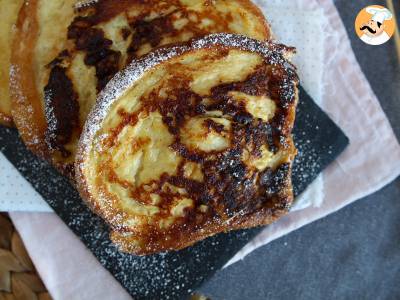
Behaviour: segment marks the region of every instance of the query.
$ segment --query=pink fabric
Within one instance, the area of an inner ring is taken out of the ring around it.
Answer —
[[[106,269],[102,267],[95,257],[64,223],[61,220],[58,216],[53,213],[41,213],[15,212],[10,214],[14,224],[19,232],[32,259],[46,286],[54,299],[80,299],[84,300],[89,299],[105,300],[112,299],[116,299],[120,300],[131,299],[129,295]]]
[[[265,230],[237,256],[235,260],[242,258],[257,247],[292,231],[306,224],[323,217],[366,195],[379,189],[400,175],[400,147],[377,99],[357,63],[339,15],[331,0],[297,0],[299,7],[311,9],[322,7],[333,28],[337,28],[336,35],[328,38],[326,53],[329,54],[324,79],[325,83],[323,108],[341,127],[351,139],[351,144],[344,154],[324,172],[325,184],[325,198],[322,206],[318,208],[310,208],[290,214]],[[55,214],[29,213],[12,213],[11,216],[25,243],[40,274],[49,290],[55,299],[131,299],[125,291],[63,223]]]

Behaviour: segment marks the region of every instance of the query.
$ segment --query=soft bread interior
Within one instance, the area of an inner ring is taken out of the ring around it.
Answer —
[[[181,180],[201,185],[213,192],[213,187],[205,184],[210,171],[206,162],[236,149],[238,122],[233,115],[222,109],[212,106],[215,89],[222,86],[245,81],[262,67],[273,72],[274,66],[267,66],[260,54],[234,49],[223,51],[203,49],[174,58],[150,70],[113,103],[88,147],[90,150],[80,167],[94,207],[116,228],[120,228],[129,235],[131,245],[139,252],[143,249],[146,238],[156,232],[168,239],[174,239],[173,230],[186,222],[189,215],[196,214],[200,220],[207,220],[209,212],[219,208],[201,202],[191,191],[180,184]],[[244,167],[249,178],[253,176],[254,190],[260,189],[257,182],[258,175],[268,170],[275,170],[284,163],[291,163],[294,153],[292,146],[275,151],[264,141],[256,146],[243,140],[240,158],[236,158]],[[270,123],[277,113],[277,103],[268,92],[255,94],[238,91],[232,86],[223,93],[229,98],[226,103],[237,109],[241,109],[254,122]],[[180,126],[171,125],[168,120],[169,115],[163,109],[176,101],[177,105],[172,117],[180,116]],[[192,112],[194,100],[211,109],[206,109],[200,113]],[[186,150],[182,152],[175,147],[177,140]],[[203,158],[190,157],[185,151],[198,155]],[[191,91],[183,96],[179,96],[182,91]],[[179,101],[184,101],[186,105],[180,106]],[[179,183],[174,185],[172,178]],[[188,228],[194,224],[187,224]]]

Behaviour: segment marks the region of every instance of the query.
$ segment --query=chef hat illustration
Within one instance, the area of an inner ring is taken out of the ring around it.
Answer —
[[[389,20],[392,19],[392,14],[389,10],[385,8],[367,7],[366,10],[369,14],[373,15],[372,20],[380,23],[383,24],[385,20]]]

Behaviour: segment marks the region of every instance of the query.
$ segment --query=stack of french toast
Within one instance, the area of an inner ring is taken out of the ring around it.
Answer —
[[[298,78],[295,67],[290,60],[296,49],[274,42],[272,31],[261,10],[249,0],[109,0],[87,1],[65,0],[0,0],[0,46],[0,118],[3,125],[16,127],[26,146],[39,157],[48,161],[74,184],[89,207],[110,225],[110,237],[121,251],[141,255],[182,249],[217,233],[270,224],[288,212],[293,200],[291,169],[296,152],[292,137],[298,94]]]

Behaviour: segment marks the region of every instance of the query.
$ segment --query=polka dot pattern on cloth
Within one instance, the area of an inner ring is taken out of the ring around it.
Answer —
[[[52,211],[50,207],[34,189],[5,157],[1,152],[0,155],[0,211],[40,211],[47,212]]]

